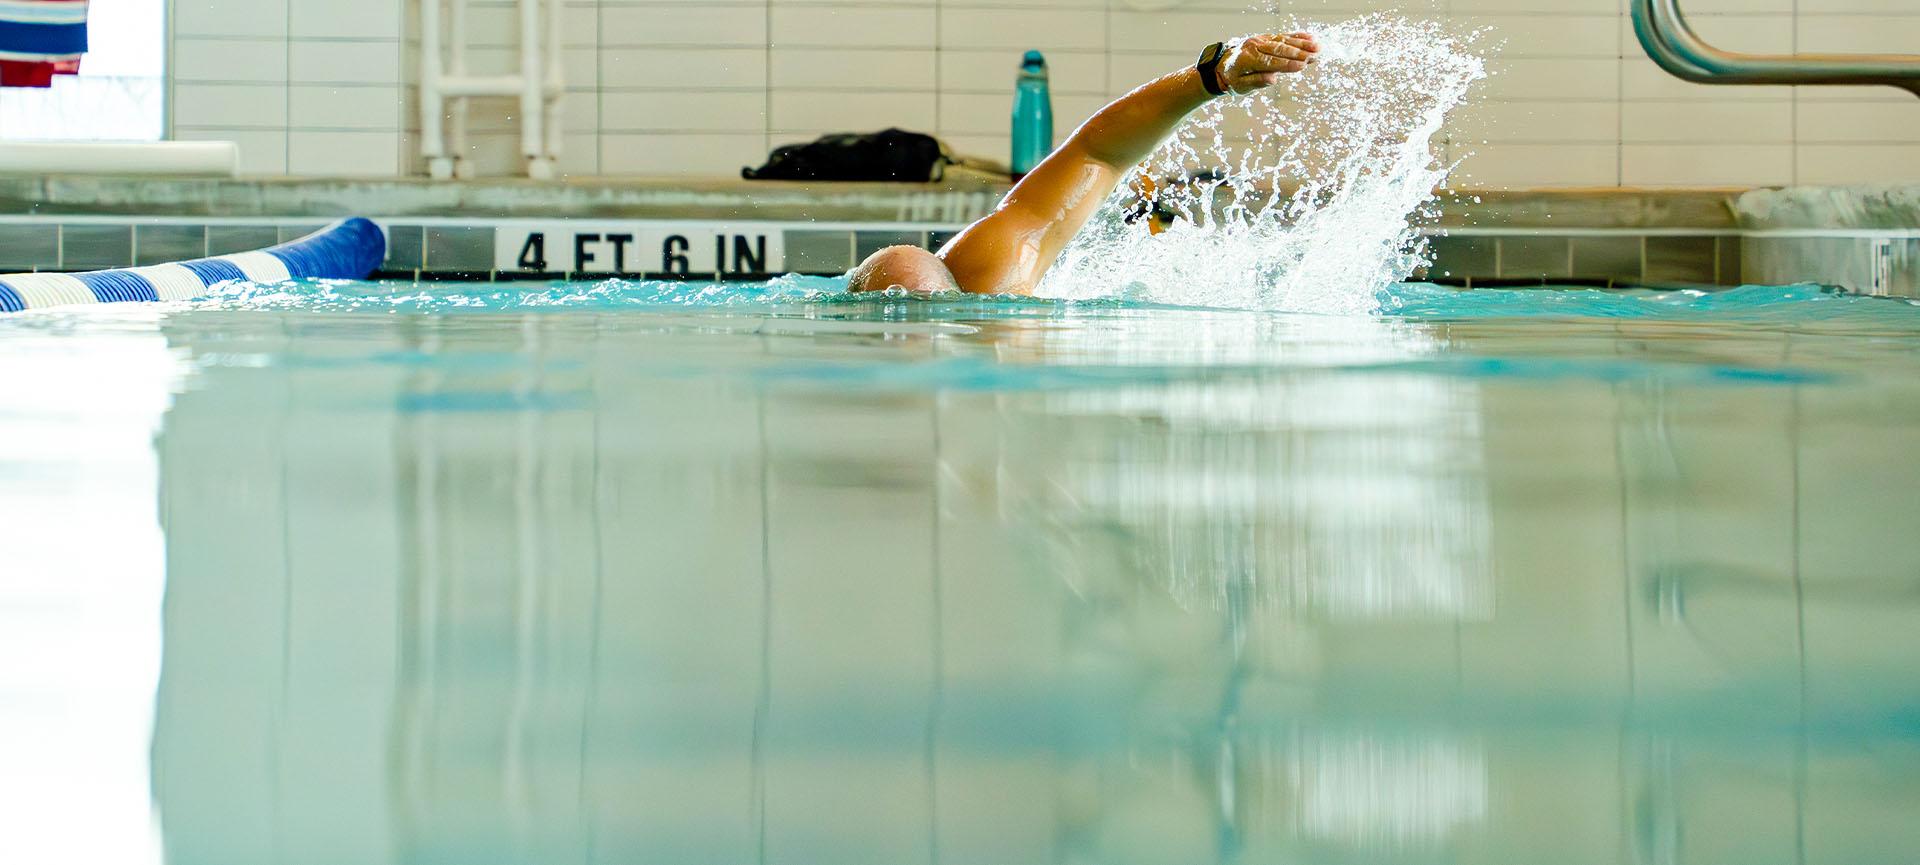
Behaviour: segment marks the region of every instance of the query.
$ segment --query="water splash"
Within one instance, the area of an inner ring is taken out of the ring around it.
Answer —
[[[1114,294],[1155,302],[1364,315],[1377,309],[1376,293],[1428,263],[1426,244],[1413,224],[1418,215],[1431,215],[1436,191],[1453,166],[1434,155],[1432,144],[1447,115],[1486,74],[1485,60],[1473,50],[1477,35],[1452,36],[1439,24],[1374,14],[1327,26],[1281,26],[1274,29],[1312,31],[1323,47],[1318,63],[1269,90],[1233,99],[1216,100],[1195,114],[1160,151],[1134,172],[1070,246],[1039,288],[1043,297],[1082,298]],[[1123,221],[1122,212],[1137,200],[1142,177],[1194,179],[1157,188],[1149,196],[1180,217],[1158,236]]]

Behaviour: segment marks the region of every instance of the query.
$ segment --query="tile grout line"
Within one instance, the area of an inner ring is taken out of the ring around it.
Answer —
[[[406,129],[409,119],[406,104],[407,81],[406,40],[409,6],[403,1],[396,10],[396,38],[394,48],[396,53],[397,79],[395,114],[394,174],[397,178],[413,175],[410,152],[414,149],[413,142]]]
[[[1798,118],[1801,89],[1796,87],[1791,90],[1792,96],[1789,109],[1790,126],[1788,132],[1791,144],[1790,153],[1789,179],[1794,186],[1799,184],[1800,144],[1798,137]],[[1792,21],[1791,50],[1796,56],[1800,50],[1799,34],[1801,25],[1800,0],[1792,0]]]
[[[774,22],[772,16],[773,0],[765,0],[763,7],[763,46],[762,155],[769,157],[773,148],[773,124],[771,115],[773,91],[772,49],[774,42]]]
[[[175,140],[177,136],[174,119],[174,112],[177,100],[177,81],[171,73],[178,57],[175,44],[176,34],[177,3],[168,3],[165,7],[162,42],[161,73],[163,79],[162,140]]]
[[[1115,99],[1113,76],[1113,0],[1107,0],[1104,8],[1103,59],[1103,67],[1104,96],[1108,99]]]
[[[1449,171],[1449,182],[1454,173],[1459,171],[1463,160],[1458,154],[1458,147],[1454,136],[1455,126],[1443,126],[1439,141],[1440,152],[1448,165],[1453,166]],[[1455,29],[1458,23],[1454,18],[1453,0],[1444,0],[1441,11],[1449,29]],[[1456,656],[1458,652],[1457,636],[1458,631],[1456,623]],[[1467,176],[1464,172],[1460,172],[1461,176]]]
[[[595,23],[594,46],[595,74],[595,138],[594,147],[595,157],[594,174],[605,176],[605,128],[606,124],[605,105],[606,84],[604,68],[604,51],[601,35],[604,30],[604,19],[605,3],[596,2],[594,7]]]
[[[933,27],[933,128],[935,137],[943,139],[945,135],[943,106],[944,101],[943,49],[945,8],[943,0],[935,0],[933,7],[934,16]]]
[[[283,7],[285,15],[283,26],[282,56],[284,65],[282,86],[283,90],[283,127],[281,131],[283,150],[283,162],[281,171],[283,175],[292,175],[291,144],[293,123],[291,97],[292,80],[291,31],[291,9],[293,0],[284,0]]]

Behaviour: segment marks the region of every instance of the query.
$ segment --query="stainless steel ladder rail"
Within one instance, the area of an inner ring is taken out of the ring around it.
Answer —
[[[1722,51],[1703,40],[1688,25],[1677,0],[1634,0],[1632,11],[1635,32],[1647,54],[1664,70],[1684,80],[1705,84],[1784,85],[1883,85],[1901,88],[1920,96],[1920,55],[1822,54],[1765,55]]]

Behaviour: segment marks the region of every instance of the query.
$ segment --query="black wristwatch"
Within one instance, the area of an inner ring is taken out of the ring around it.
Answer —
[[[1225,95],[1227,91],[1219,79],[1220,68],[1227,55],[1225,42],[1216,42],[1206,47],[1202,52],[1196,65],[1196,69],[1207,92],[1215,96]]]

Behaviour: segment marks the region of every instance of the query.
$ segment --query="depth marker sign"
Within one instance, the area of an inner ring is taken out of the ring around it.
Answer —
[[[501,226],[495,232],[495,268],[502,271],[679,277],[688,276],[744,276],[785,272],[783,234],[779,226],[753,224],[565,221]]]

